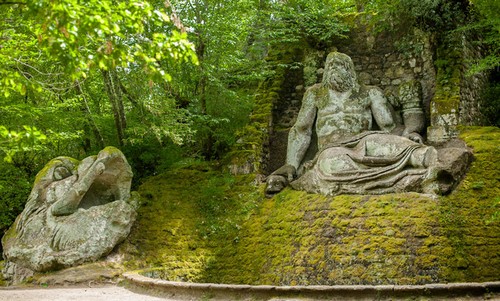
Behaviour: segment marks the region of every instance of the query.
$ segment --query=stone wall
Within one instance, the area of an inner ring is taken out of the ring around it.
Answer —
[[[435,63],[437,70],[435,96],[431,103],[431,120],[428,130],[428,138],[430,142],[437,143],[442,143],[452,138],[458,137],[459,132],[458,125],[481,125],[485,122],[480,110],[481,95],[488,82],[488,74],[484,72],[473,75],[469,74],[471,69],[471,61],[480,57],[482,53],[482,49],[470,42],[476,39],[464,34],[458,35],[458,34],[442,42],[437,47]]]
[[[475,39],[463,36],[463,53],[464,59],[462,65],[462,74],[460,94],[459,119],[459,125],[482,125],[484,118],[481,112],[481,94],[487,85],[488,83],[488,72],[482,72],[471,75],[467,74],[471,67],[470,61],[480,58],[484,51],[480,46],[475,45],[470,41],[474,41]]]
[[[291,100],[288,96],[295,86],[289,79],[291,75],[298,71],[301,75],[301,70],[292,67],[302,59],[302,53],[300,49],[289,44],[285,49],[273,49],[269,54],[267,59],[273,75],[266,79],[261,83],[256,91],[254,108],[249,118],[249,122],[238,134],[238,139],[232,150],[224,159],[224,164],[232,174],[247,174],[265,171],[270,169],[269,164],[274,161],[269,157],[282,154],[283,150],[275,150],[273,133],[277,130],[274,125],[275,119],[279,119],[282,114],[277,112],[283,112],[288,107]]]
[[[360,29],[358,32],[354,32],[348,40],[338,42],[335,47],[328,49],[313,49],[306,46],[301,47],[303,54],[303,58],[299,65],[303,69],[289,73],[285,81],[287,88],[282,90],[281,96],[275,103],[273,107],[273,117],[271,128],[267,169],[262,169],[263,174],[268,174],[283,165],[286,159],[286,151],[288,131],[294,124],[300,108],[303,94],[307,88],[322,81],[324,63],[327,55],[332,51],[339,51],[347,54],[352,58],[360,81],[364,84],[377,86],[384,90],[386,95],[396,109],[398,109],[398,89],[401,84],[410,81],[418,81],[422,86],[424,110],[428,119],[430,115],[430,102],[434,95],[435,83],[435,73],[433,63],[431,38],[423,33],[416,30],[413,40],[401,44],[399,49],[394,46],[399,37],[394,36],[372,35],[365,30]],[[306,156],[310,158],[314,155],[315,149],[313,145]],[[301,79],[298,75],[302,75]]]
[[[437,71],[436,82],[436,87],[434,96],[431,102],[430,113],[430,123],[427,130],[427,138],[429,142],[436,144],[443,143],[458,136],[458,128],[460,97],[462,70],[461,72],[462,53],[457,50],[461,48],[458,42],[450,40],[438,46],[436,50],[436,59],[434,63]]]
[[[375,36],[368,31],[362,28],[358,32],[354,32],[351,39],[342,43],[337,47],[338,51],[346,53],[353,59],[359,79],[363,84],[377,86],[381,88],[392,103],[397,107],[397,92],[400,84],[410,81],[417,81],[422,85],[423,99],[423,104],[427,119],[427,121],[430,114],[429,107],[434,94],[435,82],[436,76],[433,63],[432,41],[431,36],[415,29],[411,40],[394,35],[385,35],[379,34]]]

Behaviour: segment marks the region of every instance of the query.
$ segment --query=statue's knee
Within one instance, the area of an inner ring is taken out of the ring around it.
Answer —
[[[434,147],[430,146],[426,147],[422,147],[415,150],[412,154],[410,160],[410,165],[417,168],[421,167],[426,168],[431,166],[435,166],[437,163],[438,158],[437,151]]]
[[[323,158],[319,161],[318,159],[319,167],[325,174],[335,174],[342,171],[353,170],[358,168],[357,164],[354,162],[350,156],[344,153],[345,154],[335,154],[334,156]]]

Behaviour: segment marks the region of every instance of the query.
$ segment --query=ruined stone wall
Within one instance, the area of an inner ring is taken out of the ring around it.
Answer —
[[[388,34],[384,35],[380,34],[375,36],[368,31],[360,28],[359,31],[352,34],[352,38],[339,46],[338,51],[346,53],[353,59],[360,82],[366,85],[372,85],[380,87],[385,93],[393,105],[398,106],[397,99],[397,92],[400,85],[405,82],[412,81],[418,81],[422,85],[423,99],[423,104],[428,121],[430,102],[434,95],[435,81],[436,76],[433,64],[433,54],[431,37],[419,31],[415,31],[411,40]]]
[[[270,162],[276,161],[269,157],[275,155],[282,156],[283,150],[277,149],[275,144],[273,144],[276,129],[274,120],[283,114],[278,112],[283,112],[289,106],[290,100],[288,96],[295,86],[290,80],[290,74],[301,70],[296,68],[292,68],[296,63],[301,61],[302,51],[298,48],[288,44],[288,47],[281,49],[273,49],[269,54],[267,60],[273,71],[273,75],[262,82],[259,86],[255,94],[255,100],[254,108],[251,114],[249,123],[239,132],[237,141],[232,150],[224,159],[224,164],[230,173],[235,174],[240,174],[261,173],[271,169]]]
[[[480,111],[481,95],[488,79],[486,73],[470,75],[471,65],[471,61],[480,57],[482,50],[470,42],[477,39],[464,34],[453,36],[443,40],[436,48],[436,57],[434,63],[437,70],[435,95],[431,102],[430,123],[428,130],[428,141],[435,143],[442,143],[459,135],[458,125],[481,125],[484,119]]]
[[[354,63],[360,82],[366,85],[373,85],[381,88],[397,110],[399,105],[397,91],[401,84],[410,81],[418,81],[422,86],[424,110],[428,119],[430,112],[430,102],[434,95],[435,83],[435,74],[433,62],[431,37],[420,32],[415,32],[414,39],[401,44],[399,49],[394,45],[399,37],[393,36],[374,35],[363,29],[351,33],[351,39],[337,42],[334,47],[327,49],[312,49],[306,45],[302,46],[303,54],[302,62],[297,62],[300,68],[294,68],[285,79],[286,87],[280,94],[280,98],[274,103],[269,148],[269,161],[262,173],[268,174],[285,164],[288,132],[293,125],[300,109],[303,94],[307,88],[322,81],[324,63],[327,55],[332,51],[337,51],[345,53],[351,57]],[[315,142],[314,137],[309,151],[305,159],[313,158],[315,151]]]
[[[483,72],[472,75],[467,75],[471,67],[470,61],[475,60],[481,57],[484,50],[479,46],[473,44],[472,42],[474,39],[463,36],[463,52],[464,60],[462,66],[462,76],[460,94],[459,119],[459,124],[464,125],[482,125],[484,118],[481,112],[481,95],[488,82],[488,76],[487,72]]]

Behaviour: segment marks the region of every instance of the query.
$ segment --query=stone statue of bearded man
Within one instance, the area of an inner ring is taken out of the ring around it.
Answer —
[[[292,188],[326,195],[349,194],[379,194],[408,191],[431,193],[445,193],[449,191],[458,178],[443,166],[438,157],[438,152],[434,147],[424,145],[420,133],[424,127],[424,115],[415,85],[405,86],[406,97],[402,97],[402,116],[398,117],[393,108],[379,88],[361,85],[357,80],[353,62],[349,56],[338,52],[328,54],[322,82],[307,89],[296,122],[289,132],[286,164],[271,174],[267,180],[266,194],[271,195],[278,192],[290,182]],[[305,155],[310,145],[313,129],[318,137],[318,152],[313,160],[304,162]],[[452,151],[455,160],[466,161],[470,160],[470,152],[464,149]],[[373,131],[372,119],[377,124],[377,130]],[[403,124],[397,122],[402,118]]]

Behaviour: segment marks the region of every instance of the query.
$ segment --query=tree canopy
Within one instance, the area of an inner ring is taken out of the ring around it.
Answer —
[[[477,62],[477,71],[500,67],[500,4],[495,0],[318,0],[162,0],[106,1],[48,0],[18,1],[0,0],[0,89],[0,158],[7,175],[29,179],[51,158],[61,155],[83,158],[107,145],[119,146],[133,164],[136,180],[156,173],[183,158],[217,159],[223,157],[237,140],[235,133],[247,123],[254,104],[253,97],[260,82],[272,75],[273,69],[266,57],[270,49],[299,43],[312,48],[323,49],[333,46],[333,41],[344,38],[362,20],[378,32],[416,27],[443,36],[461,31],[478,31],[482,37],[480,42],[487,51],[483,59]],[[0,184],[0,190],[11,188]]]

